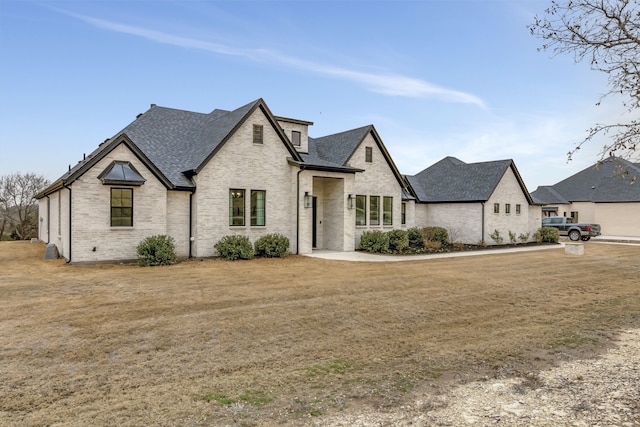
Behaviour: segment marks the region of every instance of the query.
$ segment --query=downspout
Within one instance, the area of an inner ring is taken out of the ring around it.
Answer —
[[[304,171],[304,165],[300,165],[300,169],[297,173],[297,179],[296,202],[296,254],[299,254],[299,244],[300,240],[299,236],[300,226],[300,210],[299,206],[300,194],[300,173]]]
[[[481,223],[482,223],[481,232],[481,242],[484,242],[485,228],[485,202],[481,202],[482,209],[482,213],[481,218],[482,218]]]
[[[70,187],[65,184],[62,184],[64,188],[68,189],[69,193],[69,240],[68,245],[69,251],[69,255],[67,260],[66,263],[70,263],[72,259],[72,192],[71,187]]]
[[[192,234],[193,222],[193,196],[194,192],[192,191],[189,196],[189,252],[188,250],[189,254],[188,256],[190,260],[192,257],[192,250],[193,238]]]
[[[49,244],[50,242],[50,198],[47,194],[46,199],[47,197],[47,242],[45,243]]]

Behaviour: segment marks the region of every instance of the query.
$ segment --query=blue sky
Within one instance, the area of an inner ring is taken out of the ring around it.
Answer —
[[[319,137],[373,123],[402,174],[414,174],[449,155],[470,162],[513,158],[530,192],[540,185],[551,185],[596,162],[602,142],[593,142],[568,164],[566,155],[595,122],[618,121],[624,110],[613,103],[595,104],[606,90],[606,76],[589,70],[587,64],[574,64],[571,57],[551,57],[550,53],[536,51],[541,44],[525,27],[551,3],[546,0],[456,0],[372,1],[363,0],[215,1],[193,0],[51,0],[43,1],[1,0],[0,5],[0,176],[12,172],[36,172],[53,181],[79,160],[148,109],[150,104],[199,112],[235,108],[262,97],[274,114],[311,121],[310,136]]]

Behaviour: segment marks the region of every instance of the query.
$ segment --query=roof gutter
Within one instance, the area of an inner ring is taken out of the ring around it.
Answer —
[[[289,157],[287,160],[289,164],[298,167],[305,170],[324,171],[329,172],[352,173],[364,172],[364,169],[355,168],[347,166],[347,167],[334,166],[316,165],[305,163],[300,162],[295,160]]]

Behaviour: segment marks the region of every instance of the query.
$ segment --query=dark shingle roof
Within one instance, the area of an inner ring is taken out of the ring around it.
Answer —
[[[488,200],[509,167],[513,167],[518,177],[513,160],[505,160],[467,164],[453,157],[447,157],[413,176],[406,176],[420,202],[440,203],[445,202],[479,202]]]
[[[47,195],[49,191],[73,181],[118,144],[125,142],[154,170],[167,185],[179,188],[191,188],[196,187],[190,178],[190,173],[199,170],[209,160],[232,133],[253,110],[259,107],[263,109],[268,116],[272,115],[263,100],[259,99],[232,111],[215,110],[207,114],[161,107],[152,105],[150,109],[111,138],[103,143],[92,153],[72,168],[39,196]],[[300,159],[293,147],[289,147],[293,157]],[[279,128],[274,120],[274,127],[281,132]]]
[[[550,186],[539,186],[535,191],[530,194],[535,202],[541,204],[566,204],[571,203],[567,200]]]
[[[535,200],[545,204],[566,204],[574,202],[613,203],[620,202],[640,202],[640,163],[633,163],[627,160],[615,157],[610,157],[600,162],[587,168],[554,185],[538,187],[531,195]]]
[[[309,138],[309,152],[313,151],[318,158],[331,163],[345,166],[355,150],[365,137],[372,130],[372,126],[368,125],[363,127],[322,137],[318,138]]]
[[[640,202],[640,165],[620,158],[610,157],[595,165],[591,166],[550,187],[569,202],[587,201],[592,202]],[[539,197],[537,193],[540,188],[531,195]]]

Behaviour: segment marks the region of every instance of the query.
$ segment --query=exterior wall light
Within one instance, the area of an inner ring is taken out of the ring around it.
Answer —
[[[313,197],[309,192],[305,192],[304,197],[304,208],[311,208],[312,206],[312,201]]]
[[[354,208],[354,200],[355,200],[354,196],[351,194],[348,195],[347,204],[349,210],[350,210]]]

